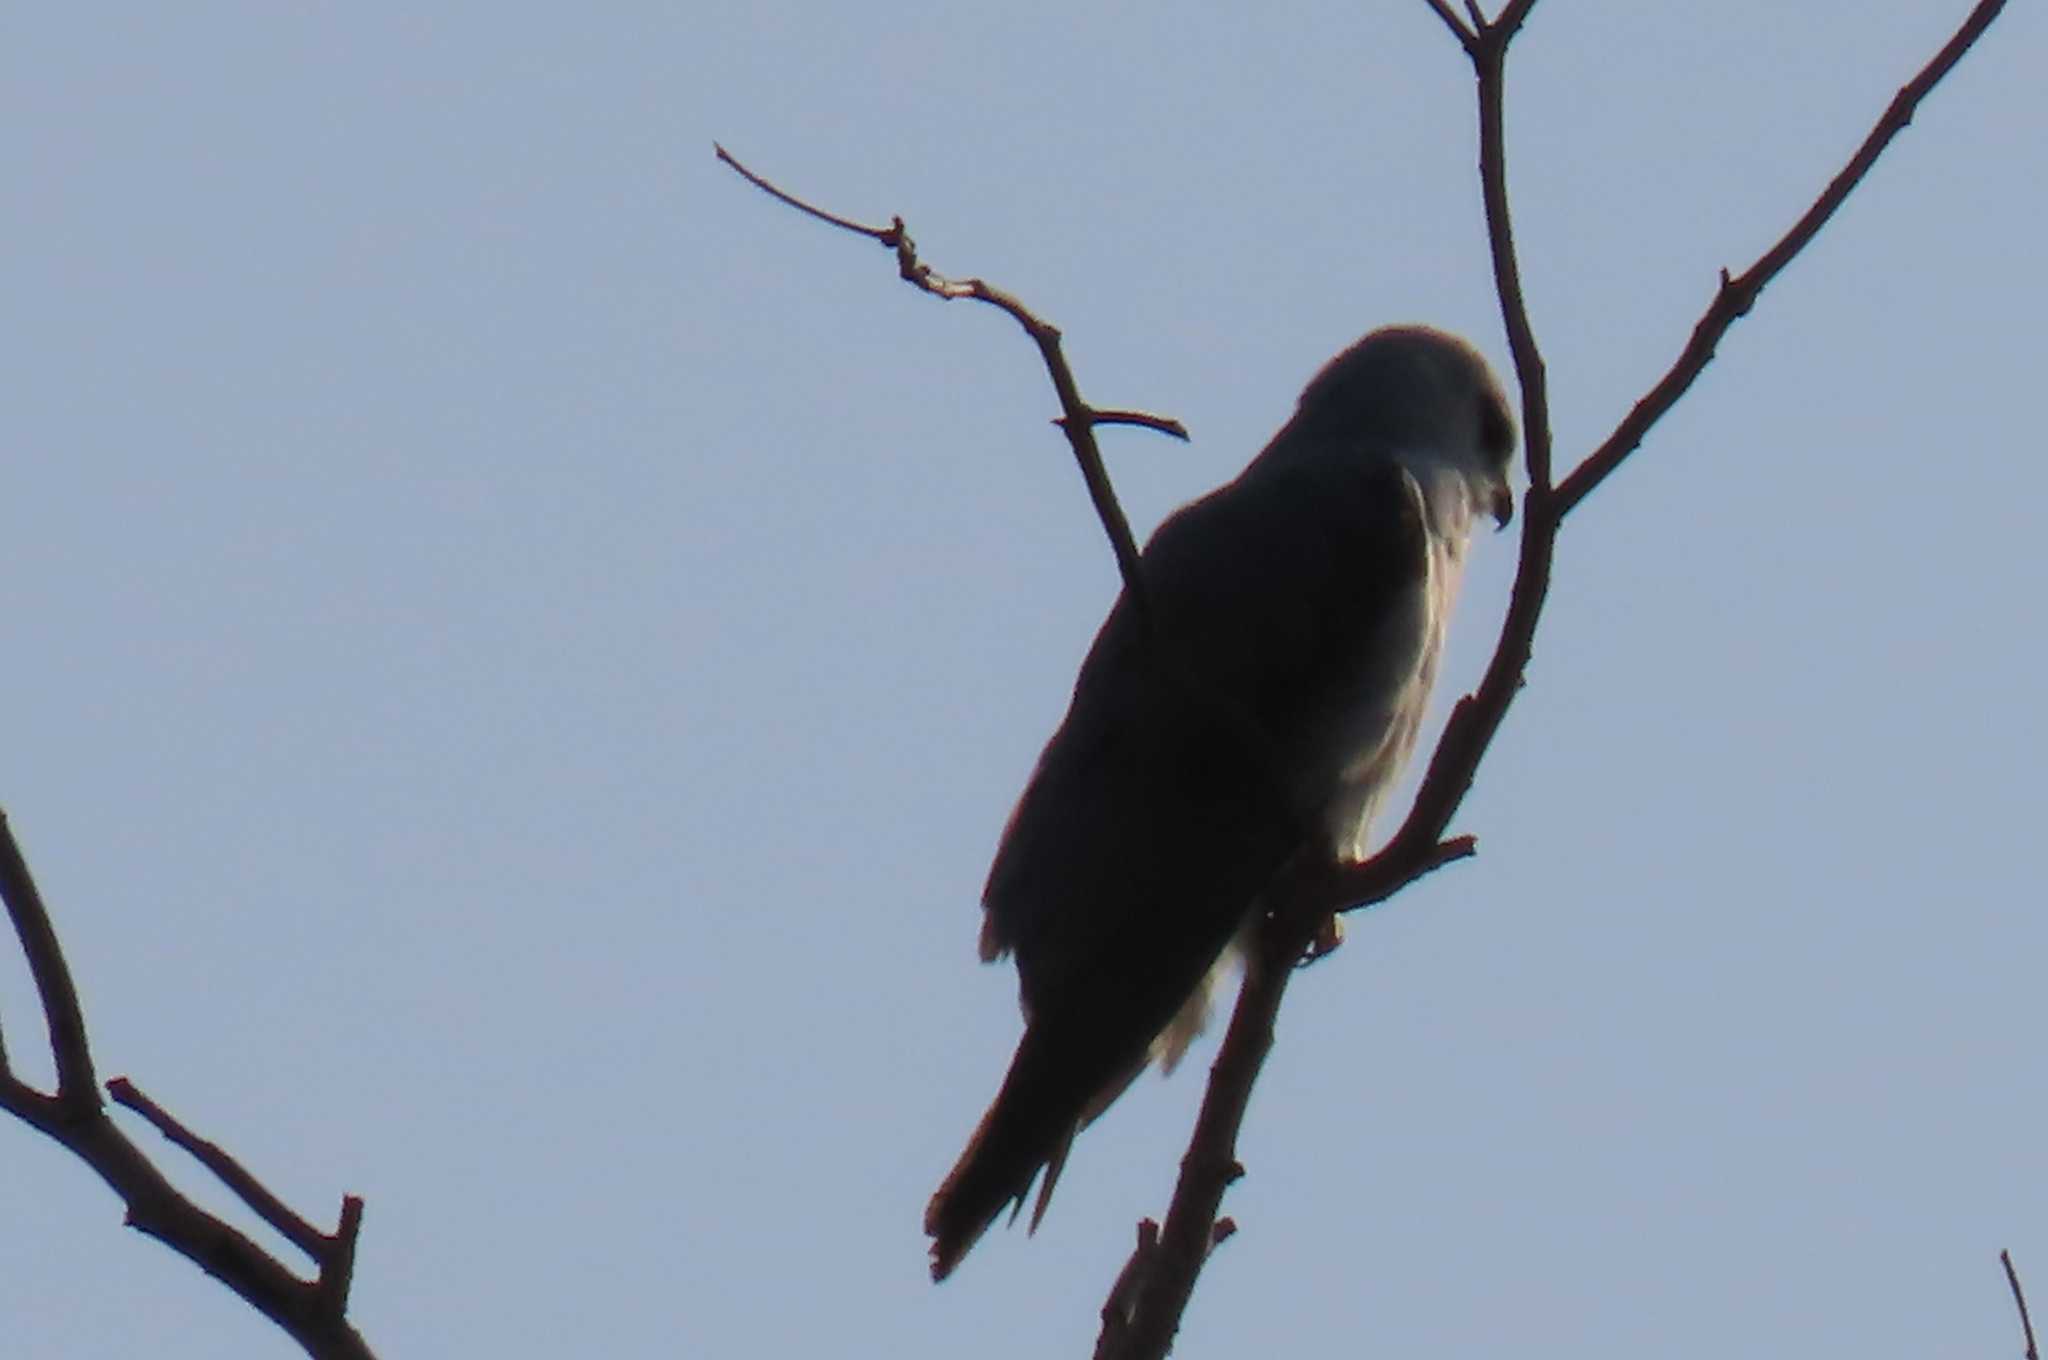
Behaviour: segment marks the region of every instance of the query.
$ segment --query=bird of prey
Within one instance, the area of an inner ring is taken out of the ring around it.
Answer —
[[[1472,346],[1436,329],[1406,325],[1374,331],[1331,360],[1304,389],[1294,415],[1237,479],[1175,512],[1141,554],[1142,604],[1120,597],[1084,659],[1066,717],[1046,746],[1003,834],[983,895],[982,960],[1015,956],[1026,1028],[998,1094],[924,1216],[934,1280],[944,1279],[1005,1206],[1021,1207],[1041,1169],[1046,1173],[1031,1220],[1035,1229],[1073,1140],[1156,1056],[1169,1070],[1206,1018],[1210,978],[1277,873],[1296,852],[1363,860],[1370,821],[1415,745],[1476,514],[1507,524],[1513,510],[1507,475],[1516,429],[1500,387]]]

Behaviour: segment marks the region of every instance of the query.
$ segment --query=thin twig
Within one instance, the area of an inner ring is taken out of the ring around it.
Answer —
[[[263,1220],[318,1263],[326,1259],[329,1238],[295,1212],[218,1145],[201,1138],[136,1087],[127,1077],[117,1077],[107,1082],[107,1091],[115,1103],[137,1112],[169,1140],[202,1164]]]
[[[1734,277],[1722,272],[1719,290],[1670,369],[1632,409],[1612,433],[1558,487],[1556,514],[1562,519],[1634,453],[1650,428],[1683,396],[1713,357],[1724,332],[1752,308],[1761,292],[1799,254],[1842,205],[1893,140],[1912,120],[1921,102],[1971,48],[2003,9],[2005,0],[1980,0],[1948,42],[1898,93],[1849,161],[1792,227],[1748,269]]]
[[[1488,27],[1500,30],[1503,36],[1502,41],[1510,39],[1521,27],[1535,7],[1537,0],[1512,0]]]
[[[48,1028],[57,1079],[56,1097],[67,1117],[83,1118],[102,1108],[78,995],[46,908],[8,824],[4,811],[0,811],[0,888],[37,989]]]
[[[1475,37],[1474,31],[1465,24],[1451,8],[1446,0],[1425,0],[1429,7],[1435,12],[1462,47],[1469,51]]]
[[[1529,489],[1525,502],[1524,543],[1542,539],[1548,526],[1537,512],[1551,489],[1551,445],[1546,371],[1525,301],[1514,240],[1507,177],[1504,103],[1506,54],[1511,39],[1528,7],[1511,7],[1497,24],[1483,28],[1470,54],[1478,79],[1480,155],[1483,202],[1489,237],[1489,249],[1507,337],[1522,396],[1522,428]]]
[[[357,1195],[344,1195],[336,1232],[329,1240],[316,1283],[316,1306],[321,1314],[338,1323],[345,1315],[352,1285],[354,1267],[365,1201]]]
[[[972,299],[998,308],[1015,319],[1037,347],[1063,410],[1057,422],[1068,440],[1098,516],[1111,543],[1123,583],[1144,626],[1150,632],[1152,613],[1143,582],[1139,551],[1109,479],[1093,431],[1098,424],[1139,425],[1186,440],[1186,430],[1176,419],[1130,410],[1099,411],[1084,400],[1063,353],[1061,332],[1029,309],[1014,295],[977,278],[951,280],[923,263],[901,216],[885,228],[869,226],[819,208],[784,190],[742,164],[721,145],[714,143],[717,158],[751,183],[783,203],[821,221],[880,242],[897,253],[899,276],[921,290],[946,300]]]
[[[735,158],[721,145],[714,142],[716,156],[750,183],[785,204],[817,219],[845,230],[870,237],[893,248],[895,243],[891,229],[870,227],[831,213],[793,196],[753,172]],[[894,231],[900,232],[901,226],[899,218]]]
[[[2001,1250],[2000,1259],[2019,1314],[2026,1345],[2025,1354],[2026,1360],[2041,1360],[2037,1346],[2026,1299],[2009,1251]]]
[[[1150,1258],[1157,1250],[1160,1233],[1160,1225],[1149,1217],[1138,1222],[1134,1249],[1110,1290],[1100,1313],[1102,1325],[1095,1352],[1097,1356],[1116,1353],[1117,1349],[1125,1344],[1125,1336],[1135,1312],[1137,1288],[1150,1270]]]
[[[1093,423],[1097,425],[1127,425],[1148,428],[1186,442],[1190,437],[1185,425],[1177,419],[1139,411],[1107,410],[1097,409],[1093,415]],[[1055,424],[1064,424],[1064,416],[1055,420]]]

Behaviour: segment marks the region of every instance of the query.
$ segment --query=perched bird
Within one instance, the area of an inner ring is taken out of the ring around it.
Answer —
[[[1210,979],[1276,873],[1298,851],[1362,860],[1372,817],[1412,751],[1435,673],[1475,514],[1507,524],[1513,510],[1507,472],[1516,430],[1502,391],[1477,352],[1457,337],[1415,325],[1371,333],[1329,362],[1303,391],[1294,415],[1237,479],[1169,516],[1141,555],[1145,608],[1120,597],[1083,661],[1066,718],[1050,740],[1005,829],[983,894],[982,960],[1015,956],[1026,1028],[998,1095],[926,1210],[933,1279],[944,1279],[1004,1207],[1021,1205],[1042,1168],[1035,1229],[1076,1133],[1104,1110],[1156,1056],[1169,1070],[1206,1019]]]

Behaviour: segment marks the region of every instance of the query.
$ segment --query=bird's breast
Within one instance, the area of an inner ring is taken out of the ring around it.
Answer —
[[[1326,827],[1334,850],[1353,861],[1365,859],[1372,820],[1412,754],[1438,668],[1448,619],[1462,577],[1464,540],[1431,533],[1423,570],[1363,641],[1349,701],[1335,712],[1324,750],[1335,761],[1334,794],[1327,802]]]

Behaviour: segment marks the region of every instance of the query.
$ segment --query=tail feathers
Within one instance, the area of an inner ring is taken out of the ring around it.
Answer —
[[[959,1159],[928,1204],[923,1227],[933,1239],[930,1248],[932,1279],[944,1280],[1008,1204],[1014,1222],[1042,1168],[1045,1173],[1028,1226],[1034,1231],[1043,1217],[1075,1134],[1133,1080],[1145,1061],[1141,1050],[1134,1061],[1085,1034],[1056,1035],[1043,1025],[1028,1027],[1000,1090]]]

